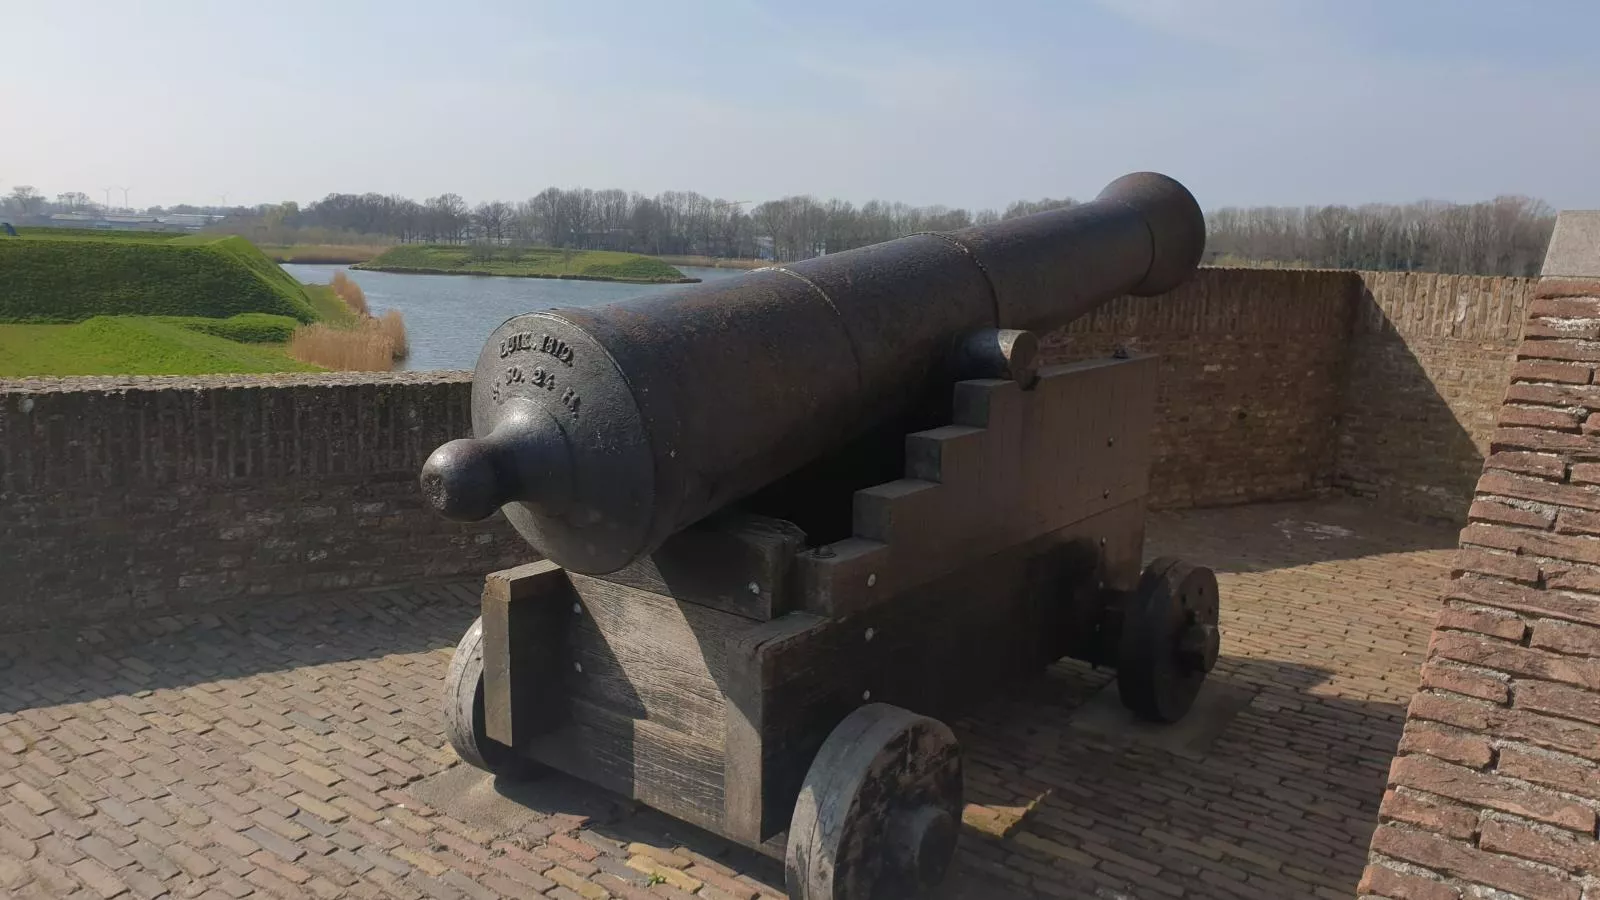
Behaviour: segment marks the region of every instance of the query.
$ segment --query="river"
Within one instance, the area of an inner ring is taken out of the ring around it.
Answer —
[[[532,278],[450,275],[415,275],[356,270],[337,265],[285,264],[281,267],[303,283],[328,284],[341,269],[360,286],[374,315],[393,308],[403,314],[411,353],[400,368],[407,370],[473,369],[486,339],[495,328],[514,315],[556,306],[589,306],[614,300],[690,287],[685,285],[649,285]],[[708,281],[745,274],[744,270],[678,266],[685,275]]]

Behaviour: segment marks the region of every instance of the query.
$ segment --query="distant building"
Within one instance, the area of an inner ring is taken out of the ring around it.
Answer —
[[[117,230],[152,230],[197,231],[226,217],[219,215],[197,214],[166,214],[160,215],[125,213],[69,212],[52,214],[44,224],[49,226]]]
[[[168,214],[157,217],[160,223],[168,225],[177,225],[185,228],[196,229],[207,227],[225,218],[221,215],[199,214]]]

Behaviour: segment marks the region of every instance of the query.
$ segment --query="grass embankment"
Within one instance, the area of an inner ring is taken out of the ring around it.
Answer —
[[[125,233],[109,239],[97,235],[49,234],[59,229],[42,229],[0,239],[0,322],[42,324],[79,322],[96,316],[173,315],[224,318],[241,313],[270,313],[310,323],[318,317],[301,285],[243,238],[205,235],[179,236]]]
[[[646,283],[689,283],[697,281],[657,258],[622,252],[565,250],[549,248],[429,245],[414,244],[391,247],[371,261],[351,266],[356,269],[415,274],[483,275]]]
[[[290,356],[300,361],[342,371],[388,371],[408,354],[408,344],[402,317],[398,311],[389,310],[377,317],[372,316],[362,289],[342,271],[335,274],[331,285],[314,287],[311,293],[315,305],[341,309],[344,314],[327,316],[323,322],[295,327],[285,350]]]
[[[26,229],[15,238],[0,237],[0,361],[0,377],[246,373],[340,369],[389,370],[405,353],[404,328],[396,312],[374,319],[354,285],[340,272],[335,285],[303,286],[244,238],[232,236],[62,229]],[[319,335],[331,347],[360,346],[361,353],[305,350],[306,335]]]
[[[383,245],[296,244],[290,245],[264,244],[259,247],[270,260],[279,263],[323,264],[337,265],[363,263],[375,258],[389,248]]]
[[[0,377],[95,375],[170,375],[314,371],[320,368],[291,358],[270,342],[245,343],[218,335],[219,331],[255,341],[263,336],[285,341],[298,323],[287,317],[248,314],[227,319],[98,316],[70,325],[0,324]]]
[[[338,294],[332,285],[310,284],[303,286],[312,305],[318,314],[319,321],[336,327],[351,327],[359,320],[359,314],[348,305]]]
[[[756,269],[776,265],[773,261],[766,260],[688,255],[662,255],[654,258],[673,266],[739,269]]]
[[[282,344],[287,342],[300,323],[291,317],[262,313],[245,313],[226,318],[212,318],[196,316],[178,316],[134,317],[177,326],[186,330],[241,343],[258,344]]]

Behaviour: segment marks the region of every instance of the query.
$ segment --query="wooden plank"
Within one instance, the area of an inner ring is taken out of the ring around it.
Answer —
[[[561,701],[561,726],[520,745],[529,756],[545,764],[695,824],[720,831],[724,818],[724,781],[729,645],[761,624],[745,617],[582,574],[565,572],[572,598],[565,610],[561,656],[567,665],[553,680]]]
[[[794,613],[751,632],[736,644],[730,662],[730,709],[728,783],[740,785],[729,797],[729,824],[740,841],[765,840],[786,826],[807,767],[833,726],[864,701],[884,701],[942,719],[960,715],[1009,681],[1035,673],[1076,646],[1093,648],[1093,630],[1100,608],[1097,595],[1073,593],[1080,584],[1132,587],[1140,573],[1144,510],[1140,497],[1027,543],[1004,550],[841,619]],[[759,753],[759,767],[749,758]]]
[[[728,678],[728,644],[759,624],[740,616],[567,571],[547,561],[492,574],[487,580],[483,599],[486,715],[491,737],[544,764],[706,828],[721,830],[723,819],[725,702],[721,685]]]
[[[564,667],[564,634],[569,618],[568,611],[576,597],[563,569],[546,560],[492,573],[486,577],[481,602],[483,635],[485,730],[488,737],[510,747],[521,747],[538,734],[557,726],[563,713],[559,687]]]
[[[564,674],[565,689],[574,697],[616,713],[653,722],[709,744],[721,745],[725,731],[724,686],[727,680],[727,647],[732,638],[757,625],[748,618],[577,573],[568,573],[583,610],[570,625],[567,655],[575,664]]]
[[[955,385],[955,424],[909,436],[907,443],[907,478],[858,491],[853,498],[855,537],[797,555],[795,569],[800,608],[832,618],[851,615],[1009,547],[1022,545],[1083,519],[1143,498],[1148,492],[1153,409],[1158,373],[1154,357],[1102,360],[1045,368],[1034,390],[1023,392],[1013,381],[969,380]]]
[[[801,641],[827,622],[820,617],[800,611],[748,630],[731,644],[728,656],[727,726],[725,744],[725,836],[755,847],[772,836],[763,818],[765,804],[763,735],[770,708],[763,702],[767,685],[773,681],[771,673],[763,671],[765,662],[777,656],[785,642]]]
[[[804,546],[805,534],[791,523],[769,517],[729,511],[706,519],[672,536],[654,554],[622,570],[604,576],[604,580],[763,621],[787,610],[786,582],[796,551]]]
[[[723,826],[723,756],[721,749],[646,719],[636,719],[575,698],[568,702],[568,718],[559,729],[532,739],[525,752],[541,763],[701,827],[720,832]]]

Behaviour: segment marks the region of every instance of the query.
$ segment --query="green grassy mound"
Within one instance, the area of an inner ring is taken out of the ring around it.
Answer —
[[[637,254],[607,251],[568,251],[550,248],[537,248],[425,245],[412,244],[392,247],[368,262],[351,266],[356,269],[427,274],[450,274],[558,278],[646,283],[676,283],[692,281],[676,268],[658,259]]]
[[[42,229],[0,241],[0,321],[22,323],[70,323],[106,315],[195,316],[223,318],[242,313],[269,313],[311,323],[319,317],[302,286],[242,237],[202,235],[103,238],[47,234],[60,229]]]
[[[154,321],[177,326],[188,330],[243,343],[266,344],[282,344],[288,342],[299,322],[291,317],[260,313],[244,313],[224,319],[171,316],[149,317]]]
[[[295,361],[274,347],[242,343],[193,330],[181,324],[150,317],[96,317],[71,325],[0,324],[0,377],[91,375],[128,375],[246,373],[317,371],[317,367]]]
[[[331,285],[307,284],[302,286],[321,322],[336,327],[348,327],[356,324],[359,317],[335,292]]]

